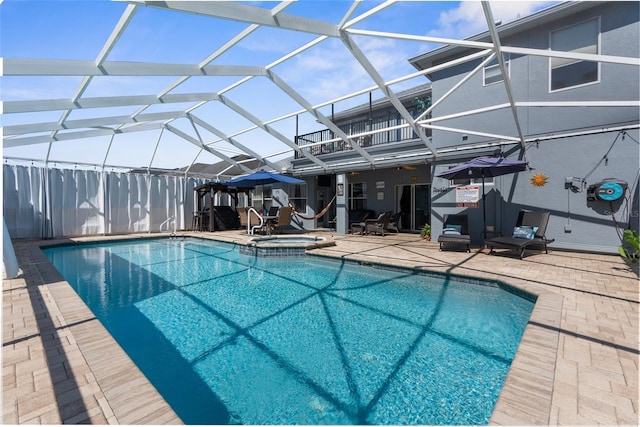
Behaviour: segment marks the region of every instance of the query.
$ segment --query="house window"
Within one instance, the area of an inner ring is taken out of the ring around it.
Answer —
[[[363,209],[367,209],[367,192],[366,183],[362,182],[363,183],[351,183],[349,189],[350,210]]]
[[[575,53],[598,54],[600,50],[599,43],[600,26],[599,17],[570,27],[551,32],[550,37],[550,49],[556,51],[566,51]],[[550,60],[550,90],[553,91],[599,82],[599,63],[595,62],[564,58],[552,58]]]
[[[501,82],[504,80],[499,66],[498,59],[496,58],[484,67],[483,73],[484,77],[484,81],[483,85],[485,86]],[[510,58],[508,53],[503,56],[505,63],[505,69],[508,79],[510,76]]]
[[[259,185],[252,191],[251,206],[259,212],[267,211],[272,205],[272,185]]]
[[[306,212],[307,208],[307,189],[306,184],[289,184],[288,194],[289,198],[289,203],[293,206],[296,211],[301,212]]]

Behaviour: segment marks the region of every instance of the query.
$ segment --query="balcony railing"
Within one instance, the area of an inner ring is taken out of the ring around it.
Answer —
[[[362,147],[369,147],[419,138],[404,119],[388,115],[337,125],[344,133],[351,137],[355,135],[353,140]],[[315,156],[343,152],[352,150],[351,144],[340,139],[329,128],[319,131],[297,136],[296,143],[303,150]],[[305,157],[302,153],[295,152],[296,159]],[[427,136],[431,136],[431,129],[426,129]],[[374,133],[369,133],[382,129],[386,130]]]

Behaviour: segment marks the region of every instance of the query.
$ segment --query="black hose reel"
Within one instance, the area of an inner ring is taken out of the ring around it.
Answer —
[[[626,191],[629,185],[624,181],[612,178],[608,178],[591,185],[587,189],[587,201],[595,201],[614,202],[624,197]]]

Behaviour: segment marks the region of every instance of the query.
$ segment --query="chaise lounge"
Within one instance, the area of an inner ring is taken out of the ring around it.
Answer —
[[[532,247],[543,247],[545,252],[548,253],[547,245],[554,242],[556,239],[548,239],[545,234],[550,215],[548,211],[524,211],[519,212],[517,223],[512,236],[501,236],[485,240],[485,245],[490,248],[489,254],[493,254],[494,248],[504,248],[518,251],[521,259],[523,259],[526,249]]]
[[[465,214],[452,214],[444,216],[443,225],[443,233],[437,238],[440,246],[440,250],[446,249],[452,246],[465,246],[467,252],[470,252],[470,246],[471,240],[468,229],[468,216]]]

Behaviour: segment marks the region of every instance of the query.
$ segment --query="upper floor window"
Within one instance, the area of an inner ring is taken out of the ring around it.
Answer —
[[[600,25],[598,17],[570,27],[551,32],[550,37],[550,49],[556,51],[565,51],[577,53],[598,54],[600,50],[599,43]],[[595,62],[565,58],[559,58],[551,57],[550,62],[550,90],[552,91],[579,86],[599,81],[599,63]]]
[[[497,58],[496,58],[484,67],[483,73],[484,77],[484,86],[490,85],[496,83],[504,81]],[[510,61],[509,54],[504,54],[503,58],[505,62],[505,70],[507,74],[507,78],[511,77],[510,76]]]

